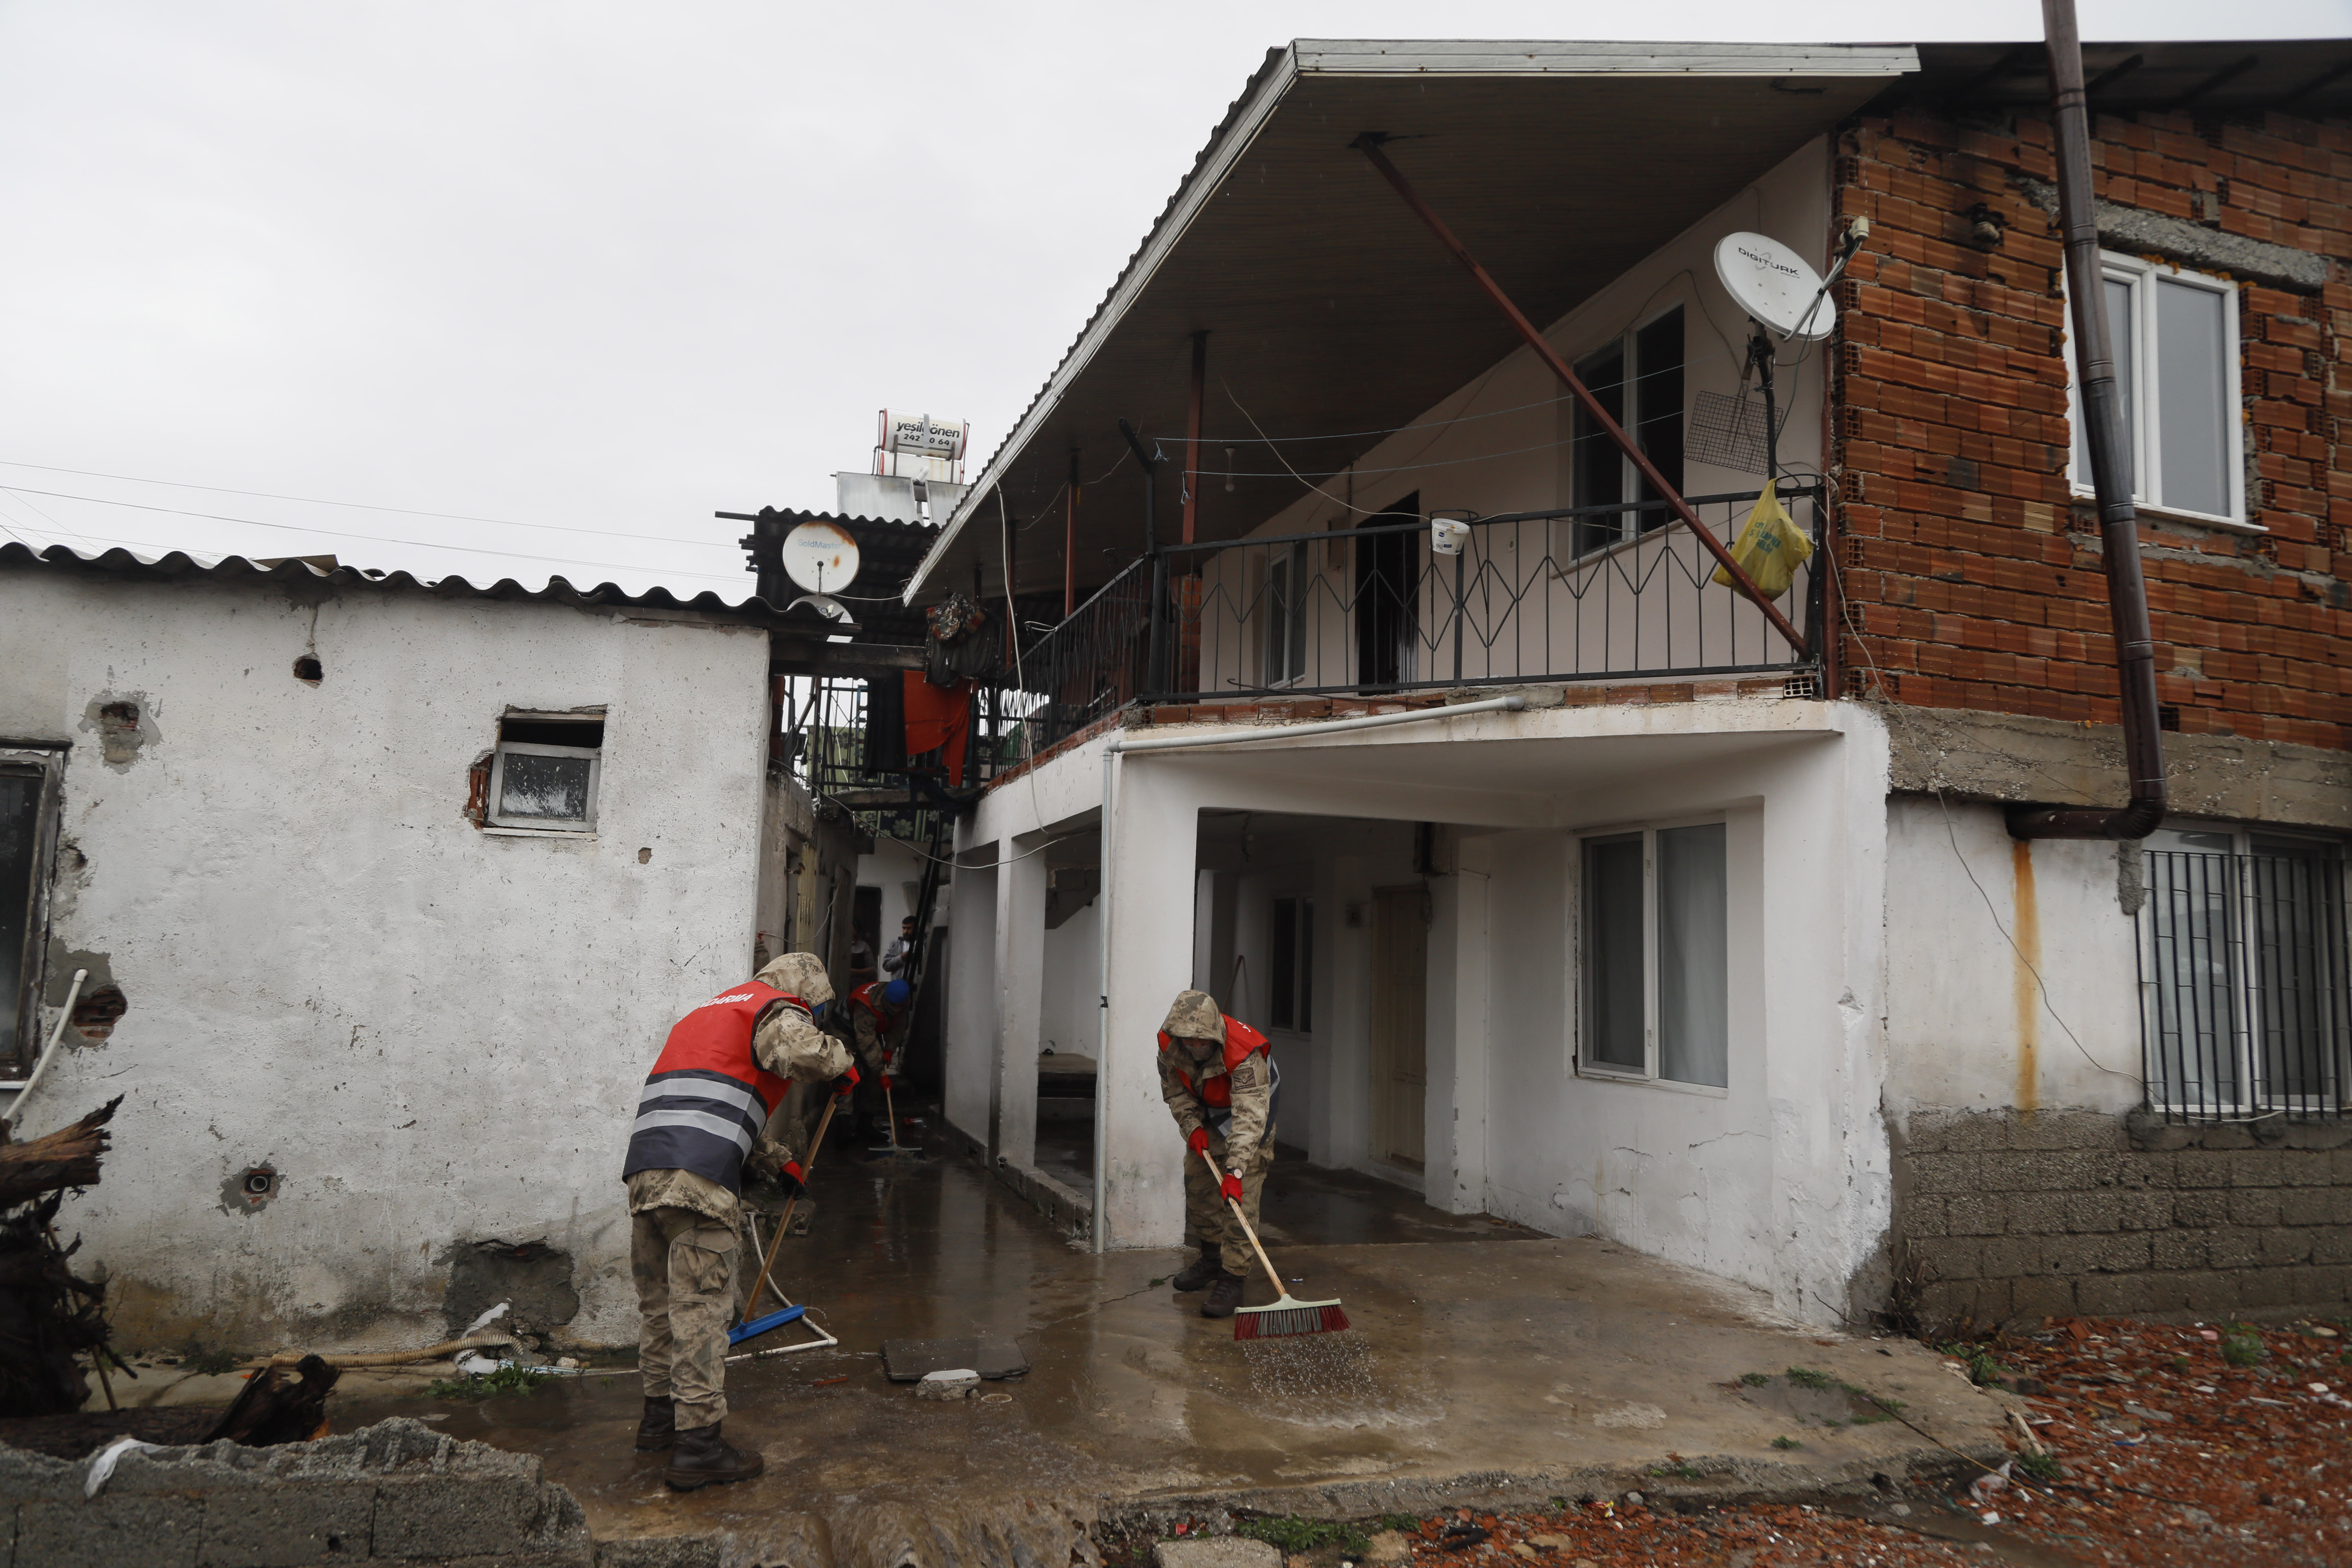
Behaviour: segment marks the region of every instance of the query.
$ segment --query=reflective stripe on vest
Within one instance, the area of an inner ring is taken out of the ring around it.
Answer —
[[[684,1169],[740,1193],[742,1163],[789,1086],[787,1080],[759,1068],[751,1047],[757,1020],[771,1004],[780,1001],[808,1010],[801,999],[753,981],[735,987],[695,1009],[673,1027],[641,1094],[624,1171],[625,1178],[645,1169]]]

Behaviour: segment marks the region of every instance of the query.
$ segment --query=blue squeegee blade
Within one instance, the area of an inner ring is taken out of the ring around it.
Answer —
[[[805,1307],[794,1306],[743,1323],[730,1330],[729,1340],[731,1346],[801,1319],[806,1310]]]

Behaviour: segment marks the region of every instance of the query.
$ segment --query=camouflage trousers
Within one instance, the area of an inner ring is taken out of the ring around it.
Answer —
[[[900,1030],[896,1025],[887,1033],[879,1028],[876,1017],[862,1008],[851,1009],[856,1040],[854,1053],[861,1079],[855,1095],[856,1109],[862,1124],[880,1121],[886,1115],[887,1099],[879,1082],[889,1057],[898,1047]]]
[[[736,1296],[737,1231],[724,1223],[685,1208],[666,1205],[632,1215],[631,1266],[641,1310],[640,1361],[644,1392],[648,1398],[673,1397],[677,1427],[682,1430],[710,1426],[725,1418],[724,1359],[729,1350],[728,1331]]]
[[[1186,1243],[1205,1249],[1216,1247],[1227,1273],[1247,1275],[1259,1267],[1247,1237],[1198,1154],[1187,1148],[1184,1154]],[[1257,1226],[1264,1184],[1274,1160],[1275,1130],[1270,1123],[1248,1164],[1241,1173],[1244,1195],[1241,1205],[1253,1229]],[[1212,1131],[1208,1151],[1221,1171],[1225,1169],[1225,1142]]]

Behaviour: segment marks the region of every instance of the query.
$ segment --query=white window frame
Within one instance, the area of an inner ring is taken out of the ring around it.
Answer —
[[[578,837],[593,836],[595,832],[601,771],[601,748],[573,747],[500,740],[495,752],[484,816],[487,825],[507,831]],[[502,798],[505,760],[509,754],[586,759],[590,764],[583,818],[562,819],[535,816],[504,816],[497,809]]]
[[[1574,361],[1580,377],[1588,363],[1615,345],[1621,352],[1624,367],[1621,398],[1622,426],[1639,442],[1643,418],[1638,386],[1647,374],[1640,363],[1639,335],[1669,315],[1682,312],[1684,344],[1681,364],[1685,376],[1679,409],[1683,462],[1687,475],[1689,433],[1694,399],[1689,333],[1696,301],[1675,298],[1611,337],[1596,342]],[[1636,544],[1665,527],[1672,518],[1669,512],[1641,513],[1629,511],[1619,514],[1616,536],[1573,555],[1578,562],[1592,561],[1626,545]],[[1629,506],[1638,500],[1643,484],[1640,470],[1632,458],[1619,452],[1620,492]],[[1595,519],[1572,518],[1561,520],[1570,525],[1571,552],[1577,526]],[[1590,505],[1590,499],[1571,488],[1570,506]],[[1577,419],[1570,417],[1570,439],[1574,440]],[[1655,519],[1646,530],[1641,525],[1645,518]]]
[[[1726,871],[1727,879],[1733,857],[1729,815],[1715,813],[1695,816],[1577,831],[1576,836],[1575,929],[1578,934],[1570,966],[1573,987],[1571,1066],[1578,1076],[1717,1098],[1728,1098],[1728,1086],[1706,1085],[1664,1078],[1659,1075],[1658,937],[1657,836],[1661,830],[1715,825],[1726,826]],[[1586,846],[1593,841],[1629,840],[1638,834],[1643,848],[1643,1063],[1640,1068],[1587,1058],[1583,1049],[1589,1039],[1593,996],[1586,936],[1591,910],[1585,879]],[[1726,976],[1731,973],[1731,943],[1735,940],[1730,922],[1733,890],[1727,885]]]
[[[1265,580],[1266,628],[1261,653],[1261,687],[1273,690],[1300,683],[1304,679],[1308,651],[1304,646],[1305,579],[1312,580],[1308,566],[1308,544],[1301,542],[1269,550]],[[1289,668],[1289,646],[1294,626],[1301,630],[1299,668]],[[1287,596],[1277,600],[1276,581],[1284,584]]]
[[[2136,507],[2151,512],[2252,531],[2269,531],[2247,517],[2240,308],[2237,283],[2170,264],[2101,250],[2102,278],[2126,284],[2132,292],[2134,385],[2130,388],[2133,416],[2127,434],[2131,443]],[[2223,355],[2224,461],[2229,479],[2230,510],[2224,515],[2169,504],[2162,499],[2161,446],[2150,438],[2161,374],[2155,326],[2154,292],[2158,286],[2186,286],[2223,296],[2226,335]],[[2094,496],[2090,474],[2079,468],[2074,458],[2083,418],[2070,300],[2064,353],[2069,415],[2068,476],[2070,493],[2080,500]],[[2062,300],[2066,298],[2062,268]]]

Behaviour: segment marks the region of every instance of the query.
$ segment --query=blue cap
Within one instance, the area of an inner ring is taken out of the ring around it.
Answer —
[[[892,979],[882,988],[881,998],[887,1005],[896,1008],[905,1005],[911,994],[911,988],[906,981],[899,979]]]

